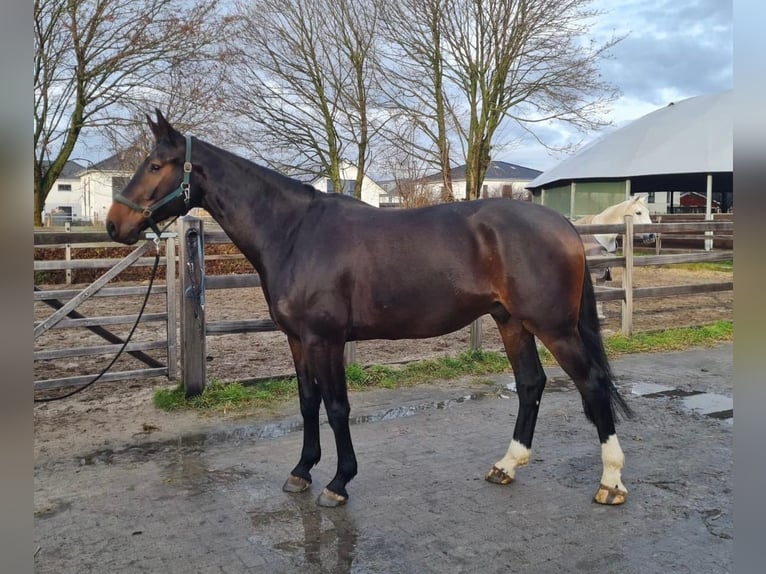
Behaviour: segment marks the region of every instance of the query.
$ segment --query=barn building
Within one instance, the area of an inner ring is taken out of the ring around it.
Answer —
[[[548,206],[573,219],[598,212],[635,194],[645,194],[654,214],[684,212],[689,192],[702,196],[705,202],[704,212],[711,215],[716,205],[721,213],[733,212],[733,93],[729,91],[698,96],[671,103],[620,128],[585,146],[581,151],[538,176],[527,185],[535,201]]]

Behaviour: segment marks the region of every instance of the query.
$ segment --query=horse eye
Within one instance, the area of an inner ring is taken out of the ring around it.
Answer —
[[[149,168],[150,172],[156,173],[157,172],[161,169],[161,166],[159,164],[153,163],[149,165]]]

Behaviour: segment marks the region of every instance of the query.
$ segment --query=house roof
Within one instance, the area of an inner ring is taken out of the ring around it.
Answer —
[[[502,161],[491,161],[485,175],[484,181],[529,181],[539,176],[543,172],[533,169]],[[466,168],[465,164],[452,169],[452,176],[453,180],[465,179]],[[429,182],[442,180],[442,176],[440,172],[424,177],[423,181]]]
[[[85,168],[85,167],[73,160],[67,160],[63,169],[60,175],[59,174],[59,179],[78,179],[80,174]],[[46,169],[50,165],[50,161],[43,161],[43,165]]]
[[[625,179],[642,177],[677,176],[685,174],[733,173],[733,95],[731,89],[723,92],[703,95],[668,104],[588,144],[580,152],[558,164],[529,183],[529,189],[561,185],[578,180]]]
[[[129,147],[114,154],[88,167],[88,171],[105,171],[132,172],[139,163],[143,160],[143,156],[136,147]]]

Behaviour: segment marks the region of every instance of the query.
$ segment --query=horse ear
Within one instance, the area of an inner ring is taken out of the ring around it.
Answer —
[[[157,122],[155,123],[147,116],[152,131],[157,141],[163,138],[166,138],[171,141],[183,140],[183,136],[176,130],[175,130],[165,118],[159,109],[155,108],[155,112],[157,117]]]
[[[163,135],[167,135],[172,132],[172,128],[159,109],[155,107],[155,111],[157,118],[157,124],[159,128],[159,132]]]
[[[154,122],[151,117],[147,114],[146,113],[146,118],[148,122],[150,128],[156,139],[159,140],[160,138],[160,129],[157,123]]]

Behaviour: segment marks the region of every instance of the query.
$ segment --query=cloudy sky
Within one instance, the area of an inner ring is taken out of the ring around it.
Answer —
[[[596,39],[606,39],[613,33],[627,36],[613,48],[611,59],[602,64],[603,77],[620,89],[621,95],[612,108],[610,128],[584,136],[561,127],[557,128],[559,141],[586,143],[671,102],[703,94],[721,91],[732,88],[732,0],[594,0],[592,7],[604,13],[593,21],[593,34]],[[552,167],[567,156],[551,154],[535,141],[505,151],[504,156],[496,158],[543,171]]]

